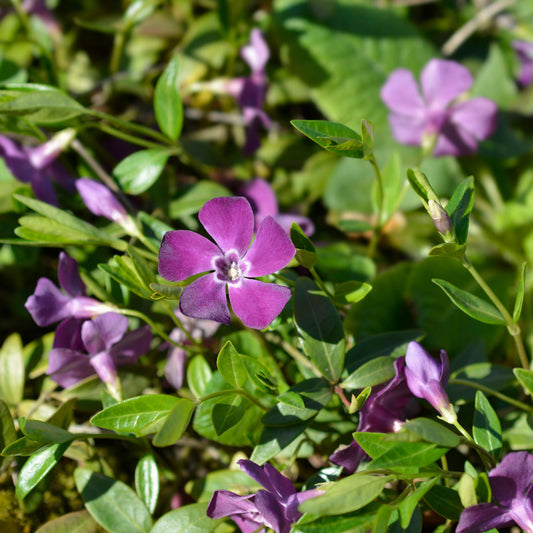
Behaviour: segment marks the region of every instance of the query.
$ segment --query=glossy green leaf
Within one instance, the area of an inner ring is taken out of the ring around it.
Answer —
[[[8,407],[6,403],[2,400],[0,400],[0,452],[8,446],[17,440],[16,432],[12,416]],[[0,466],[2,463],[0,460]]]
[[[38,528],[35,533],[96,533],[97,529],[97,524],[89,513],[85,510],[66,514],[50,521]]]
[[[332,302],[325,295],[317,294],[318,288],[309,278],[299,278],[296,283],[294,301],[294,312],[297,329],[301,339],[303,350],[323,376],[331,382],[337,382],[342,372],[344,366],[345,348],[344,330],[338,313]]]
[[[404,431],[417,435],[426,441],[434,443],[438,445],[453,448],[459,445],[461,437],[440,423],[434,420],[426,418],[416,418],[407,421],[403,424],[399,434],[400,434]]]
[[[120,432],[132,433],[138,436],[142,436],[159,431],[168,416],[180,399],[174,396],[159,394],[149,394],[128,399],[105,409],[101,411],[92,417],[91,423],[96,426]]]
[[[322,120],[294,120],[290,123],[298,130],[323,148],[336,154],[358,159],[363,158],[364,153],[362,141],[360,135],[350,128],[339,123]]]
[[[135,470],[135,488],[137,493],[144,503],[152,515],[156,507],[159,494],[159,489],[160,485],[159,480],[159,471],[154,457],[152,453],[146,453],[138,460]]]
[[[293,529],[299,532],[306,533],[366,533],[371,530],[372,525],[378,509],[378,505],[370,504],[360,510],[336,516],[326,516],[310,521],[301,522],[308,517],[303,517]]]
[[[355,432],[353,435],[355,440],[368,455],[372,458],[376,458],[382,455],[386,451],[394,447],[396,443],[392,441],[385,441],[386,434],[370,432]]]
[[[446,206],[446,210],[452,222],[456,239],[459,245],[465,244],[467,240],[469,223],[469,216],[474,204],[474,181],[471,176],[459,184]]]
[[[295,256],[298,262],[303,266],[310,269],[317,261],[317,255],[315,246],[298,225],[297,223],[293,222],[290,229],[290,237],[292,242],[296,249],[296,254]]]
[[[152,442],[154,446],[163,447],[175,444],[181,437],[187,428],[195,409],[195,404],[187,398],[179,398],[178,400],[164,421],[162,425],[154,437]]]
[[[22,437],[12,442],[2,450],[1,455],[5,457],[16,456],[29,456],[47,447],[49,444],[29,439],[26,437]]]
[[[472,431],[472,435],[476,443],[487,451],[497,460],[501,454],[502,446],[502,433],[500,421],[497,414],[486,397],[481,391],[477,391],[475,401],[475,408],[474,421]]]
[[[311,419],[292,425],[279,427],[279,426],[272,427],[266,426],[262,430],[258,444],[254,447],[252,455],[250,459],[256,463],[261,465],[279,454],[302,437],[304,432],[309,426]]]
[[[104,272],[120,284],[125,286],[132,292],[143,298],[150,300],[152,299],[152,292],[148,289],[148,285],[142,280],[137,271],[131,258],[126,256],[114,256],[109,260],[107,264],[99,264],[98,268]]]
[[[413,492],[403,499],[398,507],[398,511],[400,516],[400,522],[403,529],[407,528],[411,520],[414,511],[418,503],[425,495],[439,480],[440,476],[435,477],[418,484]]]
[[[73,439],[73,434],[62,428],[48,423],[37,420],[26,420],[22,418],[18,420],[20,427],[25,436],[34,441],[49,444],[66,442]]]
[[[217,434],[220,435],[236,425],[241,420],[244,415],[244,410],[242,397],[238,395],[234,395],[232,396],[227,396],[214,405],[211,414],[213,425]]]
[[[402,467],[421,467],[426,466],[434,462],[448,451],[448,447],[440,447],[434,443],[416,442],[399,442],[390,448],[376,458],[369,464],[369,468],[376,469],[380,468],[391,469]]]
[[[200,398],[205,394],[207,385],[212,377],[212,371],[205,357],[201,355],[197,355],[192,358],[187,367],[187,383],[191,391],[192,391],[196,398]]]
[[[138,195],[150,188],[157,180],[162,172],[170,155],[170,151],[163,149],[148,149],[135,152],[124,159],[114,168],[113,174],[117,179],[124,191],[129,194]]]
[[[335,302],[339,305],[347,305],[361,301],[372,289],[372,286],[368,283],[356,281],[348,281],[340,284],[335,287],[335,292],[334,296]]]
[[[217,359],[217,367],[224,379],[235,388],[242,388],[246,381],[247,375],[246,369],[243,362],[234,347],[231,341],[227,341],[219,352]]]
[[[525,391],[531,395],[533,395],[533,371],[519,368],[516,368],[512,370],[514,374],[520,383],[523,387]]]
[[[183,106],[179,92],[178,85],[179,78],[178,73],[179,58],[176,55],[169,63],[157,81],[154,94],[154,109],[157,122],[162,132],[168,137],[173,140],[177,140],[181,132],[183,123]]]
[[[212,181],[202,180],[191,187],[180,197],[171,201],[169,207],[169,215],[172,219],[185,217],[196,214],[205,204],[209,200],[217,197],[232,196],[232,193],[225,187]]]
[[[424,497],[424,501],[437,513],[450,520],[457,521],[464,509],[457,491],[441,485],[434,485],[427,493]]]
[[[0,399],[9,405],[17,405],[22,401],[23,397],[25,377],[25,372],[22,341],[19,333],[13,333],[6,338],[0,350]]]
[[[210,533],[220,524],[221,520],[215,520],[208,517],[206,513],[208,502],[200,503],[190,504],[164,514],[154,525],[150,533]]]
[[[478,503],[475,490],[475,486],[474,479],[470,474],[464,473],[461,477],[457,488],[460,500],[462,504],[465,508],[475,505]]]
[[[512,318],[513,322],[517,323],[521,315],[524,298],[525,292],[525,287],[526,267],[527,265],[525,261],[521,267],[519,280],[517,289],[517,293],[514,306]]]
[[[342,388],[349,389],[359,389],[380,384],[391,379],[395,374],[394,365],[394,361],[391,357],[383,356],[371,360],[361,366],[346,378],[341,384]]]
[[[74,473],[74,478],[78,492],[80,493],[87,509],[98,523],[110,533],[149,533],[152,526],[152,520],[149,512],[143,502],[132,489],[122,482],[82,468],[77,468]]]
[[[440,287],[455,305],[465,313],[471,317],[481,322],[489,324],[502,325],[506,324],[505,320],[499,311],[490,303],[468,292],[463,290],[444,280],[440,279],[432,279],[433,283]]]

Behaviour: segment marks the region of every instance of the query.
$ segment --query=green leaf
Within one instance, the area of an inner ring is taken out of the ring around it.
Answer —
[[[149,394],[128,399],[107,408],[98,413],[92,417],[91,422],[94,425],[119,432],[132,433],[138,436],[144,436],[158,431],[163,425],[166,419],[172,410],[181,399],[173,396],[160,394]]]
[[[525,289],[525,285],[526,267],[527,263],[525,261],[522,265],[518,285],[516,298],[513,311],[513,315],[512,319],[514,323],[518,322],[521,314],[524,299]]]
[[[459,259],[463,258],[466,251],[466,246],[455,243],[442,243],[435,246],[429,251],[428,255],[433,256],[444,256],[451,257]]]
[[[478,504],[475,488],[474,478],[470,474],[464,473],[461,477],[459,481],[458,488],[458,492],[462,505],[466,508]]]
[[[425,502],[437,513],[449,520],[457,521],[464,509],[458,494],[456,490],[440,485],[434,485],[427,493],[424,498]]]
[[[219,352],[217,359],[217,367],[224,379],[235,388],[242,388],[246,381],[247,375],[246,369],[243,362],[234,347],[231,341],[227,341]]]
[[[144,503],[149,511],[153,513],[156,507],[159,493],[159,473],[156,461],[152,453],[145,453],[139,460],[135,469],[135,487],[137,493]]]
[[[233,396],[228,396],[214,405],[211,414],[213,425],[217,434],[220,435],[236,425],[241,420],[244,415],[244,410],[242,397],[238,395],[231,395]]]
[[[371,285],[367,283],[358,281],[347,281],[337,285],[336,284],[334,297],[337,304],[342,305],[347,305],[361,301],[372,289]]]
[[[452,222],[456,239],[460,245],[465,244],[468,236],[469,216],[474,204],[474,181],[471,176],[459,184],[446,206],[446,210]]]
[[[371,461],[368,468],[375,469],[392,469],[400,467],[421,467],[426,466],[434,462],[448,451],[448,447],[440,447],[436,444],[432,443],[418,442],[399,442],[390,448],[376,458]]]
[[[387,533],[389,530],[388,526],[391,516],[396,509],[390,505],[382,505],[378,510],[376,514],[372,530],[372,533]]]
[[[333,383],[337,382],[342,372],[344,366],[345,348],[344,329],[338,313],[332,302],[325,296],[315,293],[319,290],[309,278],[299,278],[296,282],[294,302],[294,312],[297,329],[302,341],[303,350],[324,377]]]
[[[16,432],[12,416],[9,409],[7,405],[4,401],[0,400],[0,451],[4,450],[8,446],[17,440]],[[0,461],[0,465],[2,464]]]
[[[0,350],[0,399],[9,405],[18,405],[23,399],[25,376],[22,341],[19,333],[13,333],[6,338]]]
[[[296,254],[295,256],[298,262],[303,266],[307,268],[311,268],[316,263],[318,258],[317,256],[316,249],[312,242],[298,225],[297,223],[293,222],[290,229],[290,237],[292,242],[296,249]]]
[[[50,521],[38,528],[35,533],[96,533],[97,529],[97,524],[89,513],[85,510],[66,514]]]
[[[24,465],[21,470],[17,481],[16,492],[17,498],[21,501],[28,495],[55,465],[63,455],[71,443],[72,439],[68,441],[54,444],[31,456]]]
[[[439,203],[439,199],[431,185],[425,174],[418,170],[407,169],[407,178],[414,191],[420,198],[427,211],[428,209],[429,200],[431,199]]]
[[[74,478],[78,492],[80,493],[87,509],[98,523],[110,533],[149,533],[152,526],[152,520],[148,510],[142,501],[132,489],[123,483],[103,475],[81,468],[77,468],[74,473]]]
[[[304,432],[309,425],[312,419],[307,420],[296,424],[281,427],[277,426],[273,427],[265,426],[262,431],[260,436],[259,443],[254,447],[252,455],[250,459],[256,463],[261,465],[279,454],[302,437]]]
[[[132,292],[145,299],[150,300],[152,299],[152,292],[146,287],[150,286],[146,284],[139,275],[131,258],[126,256],[113,256],[108,262],[108,264],[98,264],[98,268],[104,272],[120,284],[126,287]]]
[[[154,437],[152,442],[154,446],[161,447],[169,446],[175,444],[181,437],[187,428],[195,409],[195,404],[187,398],[180,398],[170,412],[159,430]]]
[[[489,324],[502,325],[506,324],[505,320],[499,311],[490,303],[468,292],[463,290],[444,280],[440,279],[432,279],[432,282],[439,286],[456,306],[469,316],[481,322]]]
[[[369,475],[355,474],[334,483],[326,490],[325,494],[315,498],[308,499],[299,506],[300,512],[309,513],[315,515],[336,515],[354,511],[363,507],[375,499],[381,493],[387,482],[391,480],[393,476],[375,476]]]
[[[150,533],[211,533],[220,524],[221,520],[215,520],[210,518],[206,515],[208,502],[203,503],[198,503],[187,505],[167,513],[158,520],[150,531]]]
[[[386,434],[370,432],[355,432],[353,435],[355,440],[368,455],[373,459],[379,457],[386,451],[394,447],[396,443],[392,441],[385,441]]]
[[[327,516],[319,518],[309,522],[302,523],[303,517],[293,529],[296,531],[304,533],[365,533],[370,531],[378,508],[377,504],[370,504],[363,509],[350,513],[343,514],[338,516]]]
[[[187,367],[187,383],[190,389],[196,398],[200,398],[205,394],[207,385],[212,377],[212,372],[208,362],[203,355],[197,355],[192,358]]]
[[[531,395],[533,395],[533,371],[519,368],[512,369],[514,374],[524,389],[525,391]]]
[[[436,421],[426,418],[416,418],[407,421],[403,424],[401,430],[397,435],[400,436],[402,432],[406,431],[417,435],[426,441],[434,443],[438,445],[453,448],[459,445],[460,441],[460,437],[455,433]]]
[[[210,181],[203,180],[198,182],[186,191],[184,195],[170,202],[169,209],[169,217],[173,219],[186,217],[198,213],[208,200],[218,197],[232,196],[232,193],[225,187],[217,183]]]
[[[22,437],[10,443],[7,447],[3,449],[1,455],[5,457],[16,456],[29,456],[47,447],[50,444],[32,440],[26,437]]]
[[[382,222],[388,220],[398,208],[403,197],[404,177],[401,158],[398,152],[394,152],[385,166],[381,169],[383,204]],[[373,187],[373,196],[375,206],[379,205],[379,195],[378,185],[376,180]]]
[[[173,140],[177,140],[181,132],[183,123],[183,106],[179,92],[178,85],[179,78],[178,73],[178,56],[174,56],[169,63],[158,80],[155,88],[154,97],[154,109],[157,122],[162,132],[168,137]]]
[[[498,416],[492,407],[485,395],[481,391],[477,391],[475,401],[475,411],[473,429],[473,435],[474,441],[488,452],[497,460],[501,454],[502,444],[502,438],[501,425]]]
[[[163,149],[148,149],[138,151],[124,158],[113,170],[113,174],[117,179],[124,191],[129,194],[138,195],[150,188],[157,180],[163,170],[170,155],[169,150]]]
[[[347,389],[359,389],[380,384],[390,379],[395,375],[394,361],[391,357],[383,356],[371,360],[361,366],[351,374],[341,383],[341,387]]]
[[[42,421],[34,420],[26,420],[22,418],[18,420],[20,427],[25,436],[34,441],[49,444],[66,442],[72,440],[73,434],[62,428]]]
[[[350,128],[339,123],[322,120],[294,120],[290,123],[298,130],[323,148],[336,154],[359,159],[364,157],[363,146],[360,135]]]
[[[439,480],[440,476],[435,477],[418,484],[413,492],[403,499],[398,507],[398,511],[400,516],[400,524],[403,529],[407,528],[411,520],[414,511],[418,503],[425,495]]]
[[[374,135],[374,130],[371,122],[370,122],[365,119],[361,119],[361,136],[363,147],[364,159],[367,160],[371,159],[373,157]]]

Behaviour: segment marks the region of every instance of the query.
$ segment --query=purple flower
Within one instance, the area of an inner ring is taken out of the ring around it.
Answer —
[[[7,137],[0,135],[0,155],[4,160],[9,170],[15,178],[24,183],[30,183],[36,197],[40,200],[56,206],[58,205],[56,195],[52,183],[53,179],[70,192],[75,193],[74,180],[56,160],[60,153],[70,142],[75,134],[74,130],[63,130],[47,142],[36,147],[20,146]]]
[[[516,523],[525,533],[533,533],[533,494],[532,490],[533,470],[533,455],[524,451],[508,453],[498,466],[489,472],[489,481],[493,497],[497,503],[483,503],[469,507],[462,512],[457,528],[455,533],[481,533],[496,528],[506,528]]]
[[[518,58],[520,68],[517,79],[518,85],[523,88],[529,85],[533,80],[533,42],[517,40],[513,40],[512,45]]]
[[[49,365],[47,374],[62,387],[66,388],[95,373],[107,384],[114,385],[117,379],[117,366],[135,363],[140,355],[148,351],[152,336],[149,326],[145,326],[126,334],[128,327],[128,318],[115,313],[106,313],[91,320],[85,321],[81,327],[81,336],[76,336],[77,324],[72,320],[63,321],[57,328],[54,346],[49,355]]]
[[[27,299],[25,306],[38,326],[43,327],[68,318],[86,319],[113,310],[111,307],[85,295],[85,286],[79,275],[77,262],[62,251],[59,258],[58,273],[59,284],[64,293],[48,278],[39,278],[34,293]]]
[[[456,423],[457,417],[445,391],[448,382],[449,374],[449,365],[447,353],[442,349],[440,353],[440,363],[435,360],[423,349],[421,345],[414,341],[409,343],[405,359],[406,365],[405,373],[408,387],[414,396],[425,399],[440,413],[442,418],[447,422],[451,424]]]
[[[381,91],[381,97],[391,112],[389,119],[395,139],[403,144],[430,146],[435,142],[434,155],[468,155],[476,152],[478,141],[488,138],[493,132],[496,126],[497,105],[490,100],[480,97],[467,100],[456,100],[473,84],[473,78],[465,67],[453,61],[433,59],[423,69],[421,75],[422,96],[412,73],[405,69],[396,69],[390,75]]]
[[[226,287],[233,311],[247,327],[263,330],[280,313],[290,297],[291,291],[286,287],[262,282],[253,278],[264,276],[275,272],[286,266],[295,254],[295,249],[287,235],[273,217],[265,217],[252,244],[254,222],[252,210],[247,200],[241,197],[222,197],[209,200],[199,212],[199,219],[215,243],[204,237],[188,230],[169,231],[164,235],[159,254],[159,274],[169,281],[181,281],[198,274],[206,273],[184,288],[179,303],[180,311],[189,317],[212,320],[226,324],[230,324],[230,315],[226,295]]]
[[[306,235],[311,236],[314,231],[314,226],[312,222],[309,218],[295,214],[283,214],[279,213],[278,203],[274,191],[268,182],[261,178],[255,178],[240,185],[239,192],[249,200],[253,210],[256,230],[264,219],[268,216],[272,216],[289,235],[292,222],[296,222],[302,229]]]
[[[257,531],[262,531],[261,526],[268,527],[276,533],[289,533],[292,525],[303,515],[298,510],[298,506],[304,501],[310,498],[321,495],[323,492],[317,489],[313,489],[298,493],[290,481],[268,463],[261,467],[249,460],[240,460],[239,464],[242,470],[266,489],[247,496],[240,496],[229,491],[219,490],[214,492],[207,510],[207,515],[214,519],[229,517],[236,523],[243,533],[251,533]]]
[[[409,412],[409,404],[412,399],[412,395],[407,385],[405,374],[405,366],[404,357],[395,360],[394,365],[397,374],[387,383],[373,387],[371,394],[359,411],[359,417],[358,432],[374,432],[387,433],[399,431]],[[356,470],[360,462],[368,456],[355,440],[350,445],[334,453],[329,458],[331,462],[344,468],[345,472],[351,474]]]
[[[26,13],[34,15],[41,19],[44,24],[50,32],[55,33],[59,32],[60,28],[59,24],[55,18],[51,10],[47,6],[45,0],[23,0],[22,4],[22,8]]]

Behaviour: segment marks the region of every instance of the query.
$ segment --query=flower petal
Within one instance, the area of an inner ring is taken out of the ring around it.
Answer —
[[[388,117],[390,126],[395,140],[403,144],[414,146],[418,146],[422,143],[422,138],[426,125],[425,119],[392,113]]]
[[[86,351],[81,337],[81,328],[86,319],[68,318],[60,322],[56,328],[53,345],[53,348],[66,348],[78,351]]]
[[[55,285],[47,278],[40,278],[37,283],[34,293],[27,299],[25,306],[35,322],[41,327],[49,325],[69,317],[69,312],[68,305],[70,300],[69,297],[62,293],[59,288]]]
[[[287,234],[279,224],[270,216],[264,219],[259,228],[255,239],[245,257],[250,266],[246,273],[246,277],[258,277],[273,273],[283,268],[288,264],[295,254],[295,248]]]
[[[310,236],[314,233],[315,228],[313,222],[307,217],[301,215],[289,213],[277,214],[279,215],[274,216],[275,221],[279,224],[288,235],[290,235],[290,229],[293,222],[299,225],[305,235]]]
[[[474,154],[477,150],[478,146],[478,142],[474,136],[467,130],[448,121],[443,127],[439,135],[433,155],[438,156],[450,155],[457,156],[465,156]]]
[[[59,205],[57,199],[55,191],[53,186],[51,182],[51,178],[44,170],[39,172],[35,172],[32,178],[31,183],[32,189],[37,199],[44,202],[57,207]]]
[[[243,513],[252,513],[256,511],[256,507],[251,499],[255,496],[253,495],[240,496],[229,491],[225,490],[216,490],[213,494],[208,506],[206,514],[211,518],[217,519]]]
[[[244,325],[256,329],[263,329],[269,325],[281,312],[291,296],[291,292],[289,288],[278,285],[266,283],[256,280],[244,278],[239,286],[229,284],[228,288],[230,301],[235,315],[240,318]]]
[[[209,200],[199,212],[199,220],[224,253],[234,249],[242,258],[249,246],[253,235],[253,229],[254,225],[252,208],[247,200],[242,197],[220,197]]]
[[[334,464],[343,467],[345,473],[350,474],[354,473],[361,462],[368,456],[354,439],[350,445],[342,448],[330,455],[329,460]]]
[[[278,470],[268,463],[263,466],[260,466],[250,460],[243,459],[238,461],[241,470],[265,488],[269,492],[276,496],[280,502],[285,501],[288,497],[296,492],[295,488],[289,479],[281,474]]]
[[[277,533],[289,533],[292,525],[285,519],[283,506],[281,504],[274,495],[269,492],[259,489],[254,500],[257,510],[262,519],[261,521],[268,527]]]
[[[454,124],[470,133],[478,140],[483,140],[488,138],[495,130],[497,123],[497,105],[492,101],[485,98],[479,97],[454,105],[450,111],[450,121]]]
[[[60,287],[68,294],[73,297],[78,296],[85,296],[85,285],[81,279],[79,272],[78,263],[65,252],[61,252],[59,257],[58,270],[58,279]]]
[[[533,478],[533,455],[524,451],[508,453],[497,467],[490,471],[489,478],[492,491],[494,497],[501,505],[511,508],[514,500],[521,499],[530,488]]]
[[[438,59],[431,59],[424,68],[421,74],[421,84],[424,97],[429,107],[435,110],[444,110],[451,102],[470,88],[473,82],[472,76],[466,67],[454,61]]]
[[[389,76],[380,92],[381,98],[388,108],[395,113],[421,119],[425,116],[426,111],[424,101],[420,95],[417,83],[411,71],[399,68],[393,71]]]
[[[114,385],[117,381],[117,371],[115,363],[109,351],[105,350],[89,357],[92,366],[101,380],[105,383]]]
[[[106,313],[97,317],[90,321],[85,322],[82,327],[82,337],[85,347],[90,354],[94,355],[109,348],[123,337],[128,328],[128,320],[125,316],[114,313]]]
[[[164,371],[165,377],[169,384],[176,389],[180,389],[183,385],[185,372],[185,363],[187,355],[183,349],[173,346],[168,352],[167,359]]]
[[[298,510],[299,505],[308,499],[320,496],[324,494],[324,490],[314,489],[303,491],[292,495],[287,499],[286,506],[285,515],[287,519],[291,524],[297,521],[303,514]]]
[[[112,355],[116,365],[119,366],[127,364],[132,364],[136,362],[139,356],[146,354],[149,351],[152,335],[150,327],[147,325],[136,329],[124,335],[124,337],[113,345],[109,350]]]
[[[78,351],[64,348],[53,348],[49,354],[49,364],[47,372],[56,383],[65,388],[70,387],[89,376],[94,374],[94,370],[92,366],[88,355]]]
[[[496,505],[488,503],[482,503],[467,508],[462,512],[455,533],[483,533],[494,528],[502,528],[512,525],[514,521],[510,512]]]
[[[170,281],[181,281],[193,275],[214,269],[212,262],[213,258],[221,255],[220,249],[212,242],[206,238],[191,231],[185,230],[169,231],[164,235],[159,252],[159,274],[164,278]]]
[[[256,230],[263,219],[267,216],[274,216],[278,214],[278,204],[276,196],[272,188],[268,182],[261,178],[255,178],[250,181],[246,182],[239,186],[238,192],[248,199],[254,213]]]
[[[241,56],[248,64],[253,72],[258,72],[263,71],[270,56],[270,52],[267,44],[264,39],[262,32],[259,29],[255,28],[251,30],[250,38],[250,42],[241,48]]]
[[[32,181],[35,174],[35,170],[29,162],[28,157],[26,152],[10,139],[4,135],[0,135],[0,155],[4,160],[7,167],[14,177],[20,181],[25,183],[29,183]]]
[[[415,377],[422,386],[430,380],[440,381],[442,372],[441,365],[432,357],[427,353],[421,345],[413,341],[408,344],[405,358],[406,370],[405,368],[406,376],[408,376],[408,370],[410,375]],[[409,377],[407,377],[409,387],[413,392]],[[413,382],[413,377],[411,379]]]
[[[208,274],[194,281],[184,289],[180,298],[179,305],[180,311],[184,314],[194,318],[207,319],[226,324],[230,324],[231,319],[226,296],[226,284],[222,282],[217,281],[213,274]]]
[[[113,194],[106,186],[91,179],[85,178],[81,178],[76,181],[76,187],[86,207],[95,215],[104,217],[112,221],[119,223],[128,217],[126,210]]]

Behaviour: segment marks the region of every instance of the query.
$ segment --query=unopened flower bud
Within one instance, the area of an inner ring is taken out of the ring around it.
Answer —
[[[448,214],[442,205],[435,201],[431,199],[428,202],[428,207],[429,213],[438,231],[444,236],[450,235],[453,229],[453,225],[451,220]]]

